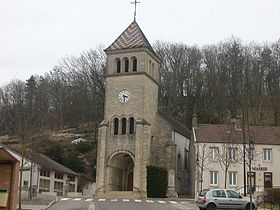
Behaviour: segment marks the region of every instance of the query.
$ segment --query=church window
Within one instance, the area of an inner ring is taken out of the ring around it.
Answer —
[[[129,119],[129,134],[133,134],[134,132],[134,119],[135,118],[131,117]]]
[[[184,169],[188,169],[188,151],[186,150],[185,149],[184,158],[185,156],[184,161]]]
[[[181,168],[181,156],[182,155],[178,154],[177,165],[177,170],[179,171]]]
[[[124,58],[124,60],[125,70],[124,68],[125,72],[128,72],[129,70],[129,62],[128,58]]]
[[[126,126],[127,122],[126,118],[122,118],[122,135],[126,134]]]
[[[137,71],[137,60],[134,56],[132,59],[132,71],[135,72]]]
[[[155,66],[153,62],[152,64],[152,75],[154,78],[155,74]]]
[[[120,119],[116,118],[114,120],[114,135],[117,135],[118,134],[119,124],[119,120]]]
[[[121,62],[119,58],[117,58],[116,61],[116,72],[119,73],[120,73],[121,69]]]

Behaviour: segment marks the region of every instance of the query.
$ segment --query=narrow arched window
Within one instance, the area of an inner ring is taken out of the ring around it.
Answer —
[[[129,71],[129,61],[126,57],[124,60],[125,70],[124,68],[125,72],[127,72]]]
[[[122,135],[126,134],[126,128],[127,122],[126,118],[122,118]]]
[[[152,64],[152,77],[156,76],[155,75],[155,66],[153,62]]]
[[[136,72],[137,70],[137,60],[138,59],[134,58],[132,60],[132,65],[133,69],[132,67],[133,72]]]
[[[119,73],[120,73],[121,69],[121,63],[120,59],[116,59],[116,72]]]
[[[116,118],[114,120],[114,135],[117,135],[118,134],[119,126],[119,120],[120,119]]]
[[[129,134],[133,134],[134,132],[134,119],[132,116],[129,120]]]
[[[185,157],[184,164],[184,169],[188,169],[188,153],[185,149],[185,155],[184,153]]]
[[[177,170],[179,171],[181,168],[181,156],[182,155],[178,154],[177,165]]]

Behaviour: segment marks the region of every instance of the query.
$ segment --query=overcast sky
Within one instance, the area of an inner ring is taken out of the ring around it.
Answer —
[[[6,84],[13,79],[20,79],[25,80],[33,74],[41,75],[51,70],[58,63],[61,58],[72,55],[77,56],[83,51],[96,47],[101,44],[107,47],[112,43],[133,20],[134,6],[130,4],[131,0],[11,0],[1,0],[0,5],[0,86]],[[137,22],[152,45],[157,40],[180,42],[191,45],[213,44],[227,39],[233,36],[241,38],[245,42],[274,42],[280,38],[280,0],[157,0],[140,0],[137,10]]]

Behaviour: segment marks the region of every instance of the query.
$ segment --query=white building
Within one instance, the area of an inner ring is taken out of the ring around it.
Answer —
[[[54,192],[58,195],[66,194],[71,193],[75,193],[77,192],[78,180],[79,174],[64,166],[49,158],[42,154],[37,153],[33,153],[32,156],[32,160],[38,164],[39,164],[41,169],[40,170],[39,192]]]
[[[251,177],[251,185],[254,192],[263,191],[267,188],[278,187],[280,186],[280,169],[278,161],[280,158],[280,127],[266,126],[251,126],[243,131],[241,127],[236,124],[224,125],[226,124],[197,124],[197,119],[193,119],[192,138],[194,142],[195,152],[196,172],[194,177],[195,181],[195,187],[196,191],[207,188],[230,188],[244,192],[244,173],[245,175],[246,185],[246,191],[248,192]],[[251,151],[251,176],[249,172],[249,151]],[[244,170],[244,149],[245,151],[245,173]],[[249,150],[249,140],[251,143],[251,150]],[[243,143],[243,138],[245,141],[245,146]]]
[[[8,150],[15,155],[22,165],[22,156],[23,158],[22,188],[24,190],[29,190],[31,185],[33,196],[35,196],[37,192],[41,193],[43,192],[48,193],[56,193],[57,195],[61,195],[71,193],[77,193],[78,180],[79,174],[53,160],[42,154],[33,152],[26,150],[24,156],[23,156],[16,150],[6,146],[2,145]],[[19,183],[20,186],[20,180]]]

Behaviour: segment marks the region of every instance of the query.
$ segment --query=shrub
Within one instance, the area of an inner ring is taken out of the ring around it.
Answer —
[[[75,149],[79,152],[83,154],[86,153],[92,149],[92,145],[88,142],[80,142],[75,145]]]
[[[154,166],[147,166],[147,196],[150,198],[154,197],[157,198],[161,198],[166,197],[167,185],[168,181],[167,176],[167,171],[165,168]]]
[[[272,189],[267,189],[266,192],[267,193],[266,195],[266,199],[268,202],[277,203],[275,204],[280,204],[280,188],[270,188]]]
[[[63,162],[63,166],[64,165],[74,171],[80,173],[78,172],[83,173],[85,172],[85,168],[83,163],[78,156],[80,155],[77,152],[73,151],[74,152],[69,152],[65,157]]]
[[[64,155],[64,149],[62,145],[58,142],[53,143],[49,142],[49,145],[46,145],[47,148],[43,152],[43,154],[61,164],[63,164],[64,157],[63,153]]]

